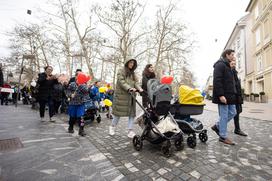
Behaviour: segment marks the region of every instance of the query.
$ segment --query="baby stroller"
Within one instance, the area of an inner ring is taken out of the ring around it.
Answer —
[[[204,104],[203,97],[200,92],[199,90],[193,89],[187,86],[182,85],[179,89],[179,97],[172,101],[174,102],[171,106],[170,110],[171,114],[173,114],[180,128],[183,132],[184,133],[188,135],[187,141],[187,145],[191,148],[195,147],[197,142],[196,139],[196,133],[200,134],[199,135],[199,139],[203,142],[205,143],[208,139],[207,131],[204,127],[202,123],[198,120],[194,118],[191,118],[191,115],[198,115],[203,113]]]
[[[177,150],[181,150],[184,148],[183,143],[183,137],[182,132],[177,124],[175,120],[171,115],[169,116],[170,103],[171,99],[171,87],[167,85],[160,85],[157,79],[152,79],[148,81],[147,87],[151,90],[149,96],[153,98],[150,104],[150,108],[144,108],[137,100],[132,94],[132,96],[136,102],[141,108],[145,112],[136,119],[143,130],[141,135],[135,135],[133,139],[133,145],[136,150],[139,151],[141,150],[143,145],[143,141],[146,140],[153,144],[159,144],[165,142],[167,143],[161,147],[163,154],[170,156],[171,154],[171,141],[173,141],[175,146]]]
[[[97,123],[99,123],[101,122],[101,117],[99,113],[98,115],[98,108],[94,101],[92,99],[88,99],[84,104],[85,108],[85,113],[84,117],[85,123],[86,124],[93,122],[95,119],[96,117]]]

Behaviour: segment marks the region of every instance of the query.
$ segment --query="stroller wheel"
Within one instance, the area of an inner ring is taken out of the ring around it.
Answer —
[[[199,139],[203,142],[205,143],[208,139],[208,137],[207,133],[203,132],[202,132],[200,133],[199,134]]]
[[[171,146],[165,145],[164,146],[163,145],[161,149],[163,153],[163,154],[167,156],[167,157],[171,156],[171,152],[170,147]]]
[[[183,139],[178,139],[180,140],[175,140],[174,144],[175,144],[176,149],[179,151],[184,149]]]
[[[98,124],[99,123],[101,122],[101,116],[99,115],[96,119]]]
[[[142,141],[140,136],[139,135],[135,135],[133,138],[133,145],[135,149],[135,150],[140,151],[141,150],[143,145],[143,141]]]
[[[189,136],[187,139],[187,145],[191,148],[195,148],[196,144],[196,138],[192,137],[194,136]]]

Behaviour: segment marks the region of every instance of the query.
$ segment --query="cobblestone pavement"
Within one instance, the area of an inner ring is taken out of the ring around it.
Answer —
[[[48,122],[40,122],[37,111],[33,111],[29,107],[20,105],[16,108],[13,106],[0,106],[0,140],[19,137],[24,147],[16,150],[0,150],[0,181],[41,181],[45,180],[72,181],[84,181],[89,180],[94,181],[107,180],[111,181],[115,179],[119,180],[124,177],[100,151],[86,138],[78,137],[76,133],[72,135],[67,132],[67,125],[60,120],[54,123]]]
[[[202,121],[205,126],[208,130],[209,139],[206,144],[198,141],[196,148],[192,149],[186,145],[183,151],[174,151],[172,156],[168,158],[161,154],[160,145],[153,145],[144,140],[143,150],[139,152],[134,150],[131,139],[128,138],[126,130],[127,124],[127,119],[121,119],[118,126],[116,135],[112,136],[108,136],[108,127],[110,122],[103,114],[103,119],[100,124],[93,122],[87,127],[88,139],[112,162],[128,180],[137,180],[141,181],[146,180],[201,180],[205,181],[214,180],[255,180],[262,181],[272,180],[272,124],[271,122],[245,118],[241,118],[241,128],[250,135],[247,137],[243,137],[233,134],[233,121],[229,125],[229,137],[234,140],[237,144],[236,146],[229,146],[219,142],[217,136],[210,128],[214,123],[217,118],[217,113],[212,111],[205,110],[203,114],[194,117]],[[135,125],[136,132],[140,135],[141,131],[138,125]]]
[[[127,119],[121,119],[115,136],[108,136],[108,127],[111,121],[102,114],[103,121],[99,124],[94,122],[86,126],[86,130],[88,135],[86,138],[79,137],[75,134],[71,135],[67,133],[67,116],[63,115],[59,116],[60,120],[55,123],[46,122],[42,123],[38,121],[38,113],[31,110],[27,107],[20,106],[16,109],[9,106],[0,108],[0,138],[3,139],[16,137],[20,138],[24,146],[23,148],[17,150],[6,152],[0,152],[0,179],[9,180],[89,180],[142,180],[201,180],[205,181],[214,180],[252,180],[265,181],[272,180],[272,138],[271,134],[272,128],[272,122],[246,118],[241,117],[241,127],[250,135],[247,137],[241,137],[233,134],[233,124],[229,123],[229,136],[238,144],[235,146],[228,146],[218,142],[218,138],[216,134],[211,131],[210,127],[217,118],[217,112],[204,110],[203,114],[195,117],[203,122],[208,131],[209,139],[206,144],[202,143],[198,140],[196,148],[191,150],[186,144],[184,150],[180,151],[174,150],[173,155],[168,158],[163,155],[160,149],[160,145],[153,145],[145,141],[141,152],[134,150],[131,139],[128,138],[126,130],[127,124]],[[135,131],[140,134],[142,130],[135,124]]]

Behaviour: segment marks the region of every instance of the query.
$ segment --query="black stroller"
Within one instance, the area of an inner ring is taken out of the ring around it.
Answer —
[[[143,145],[143,141],[146,140],[153,144],[158,144],[162,143],[166,141],[166,144],[161,147],[163,154],[170,156],[171,154],[171,141],[173,141],[175,146],[177,150],[181,150],[184,148],[183,141],[183,136],[182,132],[179,128],[175,120],[171,114],[169,114],[171,95],[172,91],[170,85],[161,85],[158,80],[154,79],[148,80],[148,92],[149,98],[153,98],[150,103],[150,108],[145,108],[139,103],[135,97],[131,94],[134,99],[144,112],[142,115],[137,118],[138,124],[142,127],[143,131],[141,135],[135,135],[133,139],[133,145],[136,150],[139,151],[141,150]],[[167,128],[162,125],[167,125]]]
[[[84,116],[85,124],[86,124],[93,122],[96,118],[97,123],[100,123],[101,121],[101,117],[99,113],[98,112],[98,108],[94,101],[91,99],[87,100],[84,104],[85,108],[85,112]]]
[[[181,104],[178,99],[178,97],[171,101],[175,102],[171,105],[170,111],[172,115],[173,114],[180,128],[183,132],[183,133],[188,135],[187,141],[187,145],[191,148],[195,147],[197,142],[196,139],[196,134],[197,132],[200,140],[200,141],[205,143],[208,139],[207,131],[204,127],[201,121],[194,118],[191,118],[191,115],[198,115],[203,113],[204,104],[194,104],[194,100],[196,102],[200,99],[195,98],[201,96],[200,91],[199,94],[193,90],[196,95],[192,96],[190,94],[190,88],[188,94],[186,91],[185,95],[179,95],[182,96],[186,96],[190,97],[186,100],[190,100],[193,104]],[[187,89],[189,88],[186,86],[181,86],[180,89],[184,87]]]

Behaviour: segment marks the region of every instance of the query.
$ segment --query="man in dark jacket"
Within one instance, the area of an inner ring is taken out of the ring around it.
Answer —
[[[236,145],[231,140],[227,138],[227,123],[232,119],[233,119],[236,114],[236,110],[235,105],[237,101],[236,97],[237,91],[235,84],[235,81],[233,71],[231,70],[230,63],[234,58],[234,55],[235,51],[230,49],[226,49],[222,54],[221,58],[214,64],[213,81],[213,97],[212,102],[216,104],[218,104],[219,116],[219,120],[212,128],[219,136],[219,141],[230,145]]]
[[[4,81],[3,73],[2,68],[2,64],[0,64],[0,87],[3,87]]]
[[[83,72],[82,71],[81,69],[77,69],[74,77],[70,78],[70,79],[68,83],[68,85],[72,82],[76,82],[76,77],[79,72]]]
[[[236,69],[236,62],[234,59],[230,64],[231,67],[234,75],[235,83],[235,84],[237,91],[236,98],[237,96],[237,101],[235,107],[236,105],[236,111],[237,113],[235,117],[234,118],[234,124],[235,128],[234,133],[243,136],[247,136],[247,134],[243,132],[240,128],[239,119],[239,115],[242,111],[242,107],[243,101],[241,85],[240,80],[238,77],[238,73]]]

